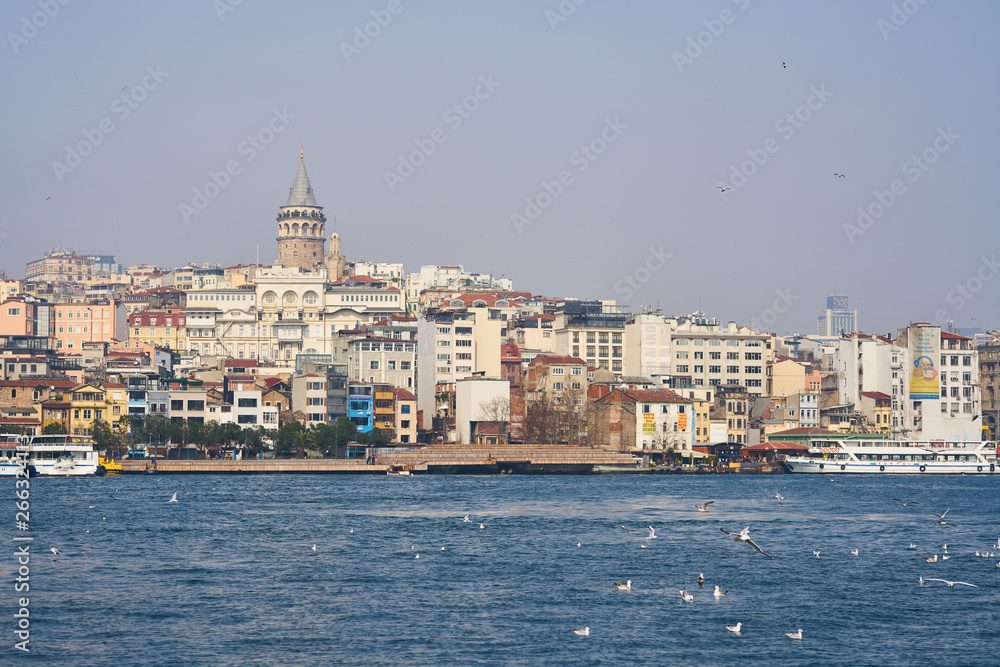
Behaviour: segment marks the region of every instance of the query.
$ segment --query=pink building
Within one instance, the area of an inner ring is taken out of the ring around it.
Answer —
[[[52,306],[52,317],[54,328],[55,349],[63,351],[81,351],[85,342],[111,342],[127,338],[127,323],[125,306],[119,301],[92,301],[84,303],[70,303],[56,304]]]

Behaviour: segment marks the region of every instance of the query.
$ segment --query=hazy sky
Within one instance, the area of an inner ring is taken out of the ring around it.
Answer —
[[[277,258],[275,216],[293,181],[302,141],[314,191],[351,260],[402,262],[409,272],[424,264],[454,264],[513,278],[515,287],[546,295],[612,299],[678,314],[700,309],[723,320],[758,321],[779,332],[814,333],[817,312],[834,291],[849,296],[864,331],[886,333],[913,321],[954,318],[956,326],[997,327],[1000,286],[997,211],[998,105],[1000,3],[884,0],[793,2],[748,0],[697,2],[570,0],[481,2],[190,0],[157,3],[10,0],[0,4],[3,137],[0,271],[21,278],[27,262],[54,246],[114,253],[123,264],[242,263]]]

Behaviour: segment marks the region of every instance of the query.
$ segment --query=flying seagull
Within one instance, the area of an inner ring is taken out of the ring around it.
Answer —
[[[824,476],[832,482],[840,484],[843,484],[843,482],[839,480],[837,480],[830,476],[826,475]]]
[[[908,506],[909,505],[916,504],[920,504],[919,502],[915,501],[904,501],[898,498],[892,498],[892,500],[894,500],[901,503],[901,504],[904,508]]]
[[[177,499],[177,492],[175,491],[172,496],[168,502],[169,503],[175,502],[179,502]]]
[[[928,582],[933,581],[939,581],[947,584],[951,588],[953,589],[955,585],[963,585],[973,587],[977,587],[979,586],[970,583],[957,581],[950,581],[942,579],[934,578],[930,578],[922,581]]]
[[[749,525],[739,533],[734,533],[726,531],[722,528],[720,528],[721,532],[722,532],[733,537],[734,541],[742,542],[746,543],[765,556],[773,559],[773,556],[771,556],[762,550],[749,536]]]
[[[801,640],[803,633],[801,627],[797,632],[793,633],[794,632],[785,632],[786,636],[792,639]]]
[[[625,584],[617,583],[612,584],[618,589],[616,590],[630,591],[631,589],[632,580],[629,579]]]
[[[821,551],[817,550],[815,550],[811,553],[817,558],[820,558],[821,556]]]
[[[731,626],[727,625],[726,628],[729,632],[736,634],[741,634],[741,629],[742,623],[738,622],[735,626]]]
[[[623,525],[618,525],[623,528],[629,537],[631,537],[631,535],[627,528]]]
[[[779,500],[779,505],[783,505],[783,497],[780,493],[780,492],[775,493],[775,498]]]
[[[785,62],[783,60],[782,64],[783,68],[787,68],[787,66]]]
[[[733,189],[730,187],[716,186],[719,190],[720,188],[720,192],[724,192]]]
[[[715,585],[714,590],[714,595],[717,599],[718,598],[727,594],[729,590],[723,591],[719,589],[721,588],[717,585]]]
[[[463,522],[467,523],[470,522],[471,522],[469,515],[465,515],[464,519],[463,517]]]
[[[582,629],[570,628],[572,631],[579,636],[589,636],[590,632],[589,626]]]
[[[712,504],[716,501],[707,501],[701,505],[697,505],[695,506],[698,512],[707,512],[708,505]]]
[[[950,510],[950,508],[947,508],[944,513],[940,514],[939,514],[935,512],[929,512],[933,515],[936,516],[941,520],[945,519],[944,518]]]
[[[834,175],[835,177],[846,178],[845,175],[838,173],[834,173]]]
[[[654,528],[650,525],[648,527],[649,530],[649,534],[646,539],[649,540],[654,539],[658,538],[656,537]]]
[[[59,555],[60,553],[58,549],[54,547],[53,547],[49,550],[55,555]]]

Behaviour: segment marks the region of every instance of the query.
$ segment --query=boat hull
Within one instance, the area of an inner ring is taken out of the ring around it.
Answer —
[[[927,462],[867,461],[863,462],[841,461],[814,461],[792,457],[785,459],[785,464],[792,473],[804,473],[833,475],[838,474],[963,474],[971,475],[978,474],[986,475],[1000,474],[996,464],[984,464],[972,462]]]

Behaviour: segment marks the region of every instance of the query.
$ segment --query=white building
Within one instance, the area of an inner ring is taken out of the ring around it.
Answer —
[[[491,416],[483,413],[483,406],[497,400],[507,400],[507,415],[501,415],[503,420],[509,421],[509,409],[510,383],[506,380],[476,377],[456,381],[456,420],[457,442],[461,444],[470,444],[473,433],[474,422],[489,421]]]

